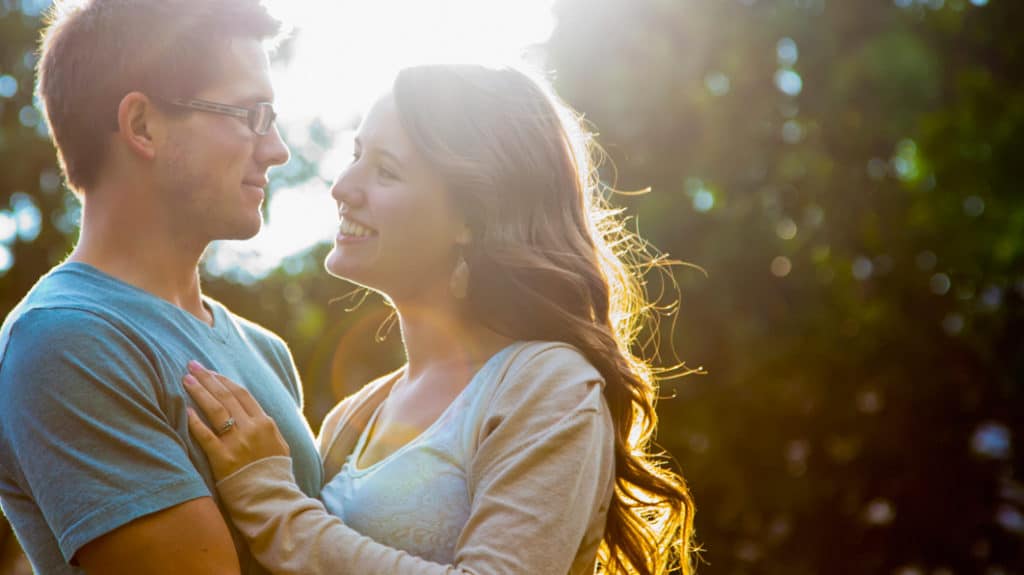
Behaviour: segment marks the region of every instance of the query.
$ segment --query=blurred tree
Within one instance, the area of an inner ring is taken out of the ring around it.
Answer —
[[[1023,374],[1024,206],[1014,172],[1023,151],[1024,5],[1012,1],[908,0],[844,3],[809,0],[744,1],[562,0],[550,49],[559,92],[599,128],[620,188],[654,187],[646,196],[624,198],[638,218],[640,231],[658,247],[710,271],[709,280],[682,267],[677,275],[683,296],[674,352],[708,369],[708,377],[684,379],[674,387],[676,398],[662,403],[661,444],[677,457],[696,494],[698,538],[705,545],[706,573],[1018,573],[1024,564],[1024,492],[1020,449],[1024,403],[1019,386]]]
[[[611,159],[604,176],[623,190],[652,186],[651,194],[614,198],[634,215],[641,233],[664,252],[707,269],[709,278],[681,266],[675,275],[683,294],[678,322],[663,322],[662,354],[705,366],[709,375],[665,382],[660,443],[677,458],[696,495],[698,536],[706,549],[703,573],[828,573],[973,574],[1020,573],[1024,562],[1024,437],[1024,203],[1014,171],[1024,149],[1024,4],[1013,0],[869,0],[843,3],[820,0],[558,0],[558,26],[546,48],[559,92],[597,127]],[[77,202],[64,188],[32,96],[33,51],[43,2],[0,0],[0,311],[6,313],[47,269],[65,257],[76,237]],[[240,276],[205,274],[206,292],[283,336],[290,344],[305,382],[307,415],[315,427],[334,401],[402,360],[396,333],[382,345],[373,341],[389,311],[375,297],[348,313],[361,296],[320,271],[324,246],[287,260],[276,272],[254,284]],[[316,173],[315,154],[296,153],[288,167],[274,175],[274,189],[308,179]],[[0,573],[27,573],[6,523],[0,522]],[[314,126],[315,143],[324,150],[333,143]]]
[[[39,112],[33,105],[33,96],[36,35],[39,27],[38,12],[24,12],[16,1],[0,0],[0,137],[0,235],[0,308],[5,316],[41,275],[64,257],[74,243],[77,202],[64,192],[52,147],[48,140]],[[31,572],[4,517],[0,517],[0,575],[22,575]]]

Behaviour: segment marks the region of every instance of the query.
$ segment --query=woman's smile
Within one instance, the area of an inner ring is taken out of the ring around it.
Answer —
[[[342,217],[339,227],[339,231],[336,239],[338,243],[351,243],[365,241],[377,235],[376,231],[349,218]]]

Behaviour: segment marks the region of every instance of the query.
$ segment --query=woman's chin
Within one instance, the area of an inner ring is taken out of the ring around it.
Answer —
[[[324,261],[324,269],[331,275],[343,279],[349,279],[348,274],[350,266],[346,265],[344,258],[338,251],[337,246],[329,252]]]
[[[324,268],[331,276],[374,289],[372,286],[367,283],[367,274],[350,260],[346,258],[335,248],[326,257],[324,263]]]

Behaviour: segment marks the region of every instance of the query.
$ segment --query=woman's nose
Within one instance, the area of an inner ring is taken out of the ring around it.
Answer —
[[[362,183],[359,180],[358,172],[354,166],[348,166],[336,179],[331,189],[331,195],[339,204],[342,203],[351,207],[356,207],[364,204],[365,196]]]

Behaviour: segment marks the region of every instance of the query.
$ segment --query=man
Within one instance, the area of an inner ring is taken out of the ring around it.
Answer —
[[[212,240],[249,238],[259,230],[268,169],[286,162],[289,154],[273,122],[273,94],[263,42],[279,33],[279,25],[256,0],[91,0],[57,5],[43,39],[38,86],[67,182],[84,203],[80,239],[70,258],[43,277],[5,321],[0,336],[0,502],[37,573],[223,574],[263,572],[218,510],[208,464],[186,431],[188,399],[180,383],[193,359],[246,385],[275,419],[290,446],[296,476],[305,492],[317,496],[321,483],[320,463],[301,411],[300,385],[284,342],[201,295],[197,263]],[[210,421],[218,433],[231,433],[234,421]]]

